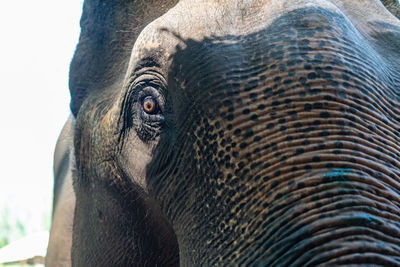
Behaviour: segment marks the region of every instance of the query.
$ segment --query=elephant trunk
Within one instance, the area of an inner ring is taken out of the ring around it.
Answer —
[[[272,179],[270,188],[265,191],[266,196],[272,192],[266,200],[268,204],[264,210],[259,212],[262,217],[262,224],[258,218],[254,220],[254,224],[261,223],[264,237],[254,242],[256,251],[261,252],[264,256],[259,258],[257,252],[251,257],[242,260],[245,265],[255,263],[272,265],[293,263],[299,266],[324,264],[342,264],[375,262],[385,265],[393,265],[393,258],[399,257],[399,238],[398,228],[399,224],[398,207],[399,199],[390,187],[381,182],[375,177],[357,170],[352,164],[347,164],[346,168],[333,168],[328,171],[322,169],[313,171],[296,176],[296,182],[290,181],[290,175],[284,175]],[[246,210],[254,208],[243,206]],[[248,237],[255,233],[250,231]]]
[[[358,107],[356,114],[351,112],[353,107],[357,107],[354,88],[338,88],[334,90],[321,90],[321,93],[304,100],[287,90],[279,98],[267,100],[266,109],[254,108],[249,113],[243,108],[234,107],[237,112],[231,131],[227,123],[224,137],[219,140],[219,148],[212,159],[217,163],[208,167],[213,170],[219,165],[222,176],[209,179],[215,188],[214,195],[205,193],[205,198],[214,200],[208,211],[220,224],[214,226],[215,232],[209,236],[208,245],[218,255],[215,262],[237,262],[246,266],[253,265],[273,266],[277,265],[312,266],[320,264],[366,264],[372,262],[393,267],[400,258],[399,208],[400,204],[399,189],[399,159],[395,136],[391,134],[396,127],[394,121],[380,122],[374,118],[382,116],[379,105],[369,109]],[[267,83],[260,89],[253,89],[248,95],[273,86]],[[214,131],[203,134],[211,137],[221,130],[214,126]],[[339,72],[332,71],[331,75],[338,81]],[[340,90],[347,95],[345,102],[339,95]],[[257,107],[263,103],[255,101],[251,106]],[[372,107],[372,101],[364,105]],[[257,119],[250,119],[256,113]],[[382,136],[382,131],[389,133]],[[207,220],[214,221],[205,215]]]

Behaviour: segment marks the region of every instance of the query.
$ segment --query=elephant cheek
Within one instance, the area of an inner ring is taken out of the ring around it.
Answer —
[[[125,141],[122,148],[121,153],[121,157],[119,157],[119,165],[126,176],[125,178],[129,179],[131,183],[132,182],[140,186],[143,190],[147,192],[148,188],[146,178],[146,171],[147,167],[151,160],[152,156],[152,146],[141,141],[134,131],[131,131]],[[156,144],[157,140],[154,141]]]

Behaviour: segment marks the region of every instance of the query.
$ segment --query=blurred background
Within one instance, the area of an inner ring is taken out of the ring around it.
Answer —
[[[0,1],[0,112],[1,116],[0,125],[0,249],[22,238],[44,239],[50,226],[53,182],[52,171],[53,153],[58,135],[69,114],[68,69],[79,35],[79,21],[82,9],[83,0],[54,1],[50,0],[22,0],[18,1]],[[36,250],[43,249],[41,244],[37,244]],[[5,256],[0,254],[0,261]]]

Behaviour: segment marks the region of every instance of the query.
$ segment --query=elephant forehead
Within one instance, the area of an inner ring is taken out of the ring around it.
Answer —
[[[339,14],[343,15],[361,28],[366,32],[374,31],[369,23],[370,21],[385,21],[396,24],[399,24],[398,20],[390,16],[388,12],[384,7],[379,0],[350,1],[338,0],[333,1],[321,0],[306,1],[306,0],[289,1],[271,0],[248,0],[232,1],[222,0],[218,1],[204,0],[185,0],[180,2],[168,12],[148,25],[141,33],[136,42],[133,51],[133,58],[137,58],[143,55],[143,51],[162,46],[168,54],[174,53],[177,45],[186,45],[181,41],[189,39],[199,41],[209,37],[234,35],[235,36],[242,36],[257,32],[269,26],[279,17],[297,9],[322,8],[335,14]],[[324,14],[329,21],[329,15]],[[370,16],[363,16],[367,13]]]

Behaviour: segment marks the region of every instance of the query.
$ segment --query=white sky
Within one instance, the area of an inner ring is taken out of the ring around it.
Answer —
[[[29,232],[36,230],[42,222],[39,213],[49,209],[51,204],[53,179],[52,172],[53,152],[58,135],[69,113],[68,69],[79,35],[79,21],[82,9],[83,0],[56,1],[52,0],[21,0],[17,1],[3,0],[0,3],[0,154],[0,211],[5,205],[16,211],[33,224],[27,228]]]

